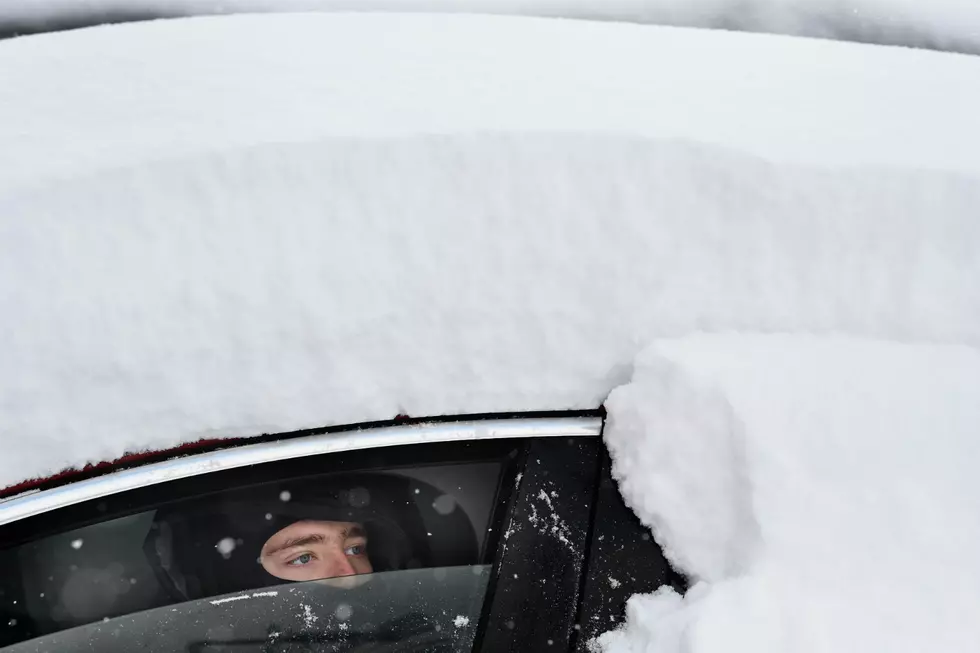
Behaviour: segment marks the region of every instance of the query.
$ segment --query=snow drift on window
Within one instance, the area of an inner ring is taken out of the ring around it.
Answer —
[[[980,352],[973,347],[877,342],[854,338],[775,335],[696,336],[658,343],[639,358],[632,381],[611,393],[606,436],[625,498],[657,535],[670,558],[699,582],[682,598],[669,589],[629,599],[626,628],[600,636],[594,647],[607,653],[716,653],[735,651],[791,651],[798,653],[854,651],[974,651],[980,649],[980,624],[974,617],[980,604],[980,520],[980,478],[977,474],[980,370]]]

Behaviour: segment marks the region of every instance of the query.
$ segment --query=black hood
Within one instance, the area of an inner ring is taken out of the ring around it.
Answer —
[[[427,484],[393,474],[361,473],[336,475],[268,484],[208,496],[160,508],[144,544],[144,550],[160,581],[180,601],[285,583],[264,570],[258,560],[262,546],[276,532],[297,521],[310,520],[355,522],[363,525],[368,535],[368,553],[374,571],[430,566],[429,536],[418,505],[426,505],[425,500],[415,500],[422,493],[437,496],[436,490]]]

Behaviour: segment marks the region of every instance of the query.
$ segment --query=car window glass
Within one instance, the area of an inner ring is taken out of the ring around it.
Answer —
[[[95,622],[5,647],[4,653],[39,653],[47,651],[158,651],[283,653],[297,651],[413,651],[435,653],[471,650],[490,573],[489,564],[395,571],[282,585],[210,599],[201,599]]]
[[[499,459],[393,468],[380,467],[280,478],[163,500],[128,514],[106,516],[0,550],[0,646],[21,644],[9,650],[71,650],[82,642],[120,636],[127,627],[147,633],[159,631],[154,646],[166,640],[170,650],[246,650],[254,644],[268,650],[345,637],[335,645],[395,640],[398,633],[428,644],[432,650],[466,650],[481,608],[492,550],[494,524],[498,519],[505,463]],[[235,620],[221,615],[234,603]],[[138,642],[122,638],[119,651]],[[358,607],[355,617],[340,606]]]

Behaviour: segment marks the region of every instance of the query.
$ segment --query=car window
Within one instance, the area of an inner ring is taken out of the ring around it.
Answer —
[[[88,651],[235,652],[277,653],[291,651],[394,651],[447,652],[471,650],[490,571],[489,564],[384,572],[351,578],[314,581],[269,587],[218,598],[190,601],[100,621],[23,642],[3,649],[7,653],[84,650]]]
[[[604,448],[600,453],[601,465],[583,595],[578,621],[579,625],[576,653],[592,653],[594,638],[621,625],[626,617],[628,599],[637,594],[652,594],[667,585],[682,595],[689,588],[689,581],[671,567],[662,550],[653,537],[651,532],[625,503],[612,475],[610,457]]]
[[[483,604],[495,543],[494,525],[501,521],[515,443],[486,443],[447,463],[444,445],[438,460],[425,460],[424,447],[414,447],[417,464],[406,465],[396,449],[359,455],[336,455],[242,471],[225,477],[146,489],[137,499],[121,496],[49,515],[34,526],[3,527],[0,534],[19,541],[0,550],[0,645],[4,651],[59,650],[308,650],[379,650],[402,641],[398,650],[469,650]]]

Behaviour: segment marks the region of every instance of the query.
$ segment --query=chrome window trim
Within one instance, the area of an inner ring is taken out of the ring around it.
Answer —
[[[599,417],[551,417],[547,418],[519,418],[409,424],[327,433],[284,440],[242,445],[200,454],[194,454],[114,472],[45,490],[22,494],[0,501],[0,525],[105,496],[179,479],[252,465],[317,455],[383,447],[443,442],[548,437],[592,437],[601,435],[603,420]]]

